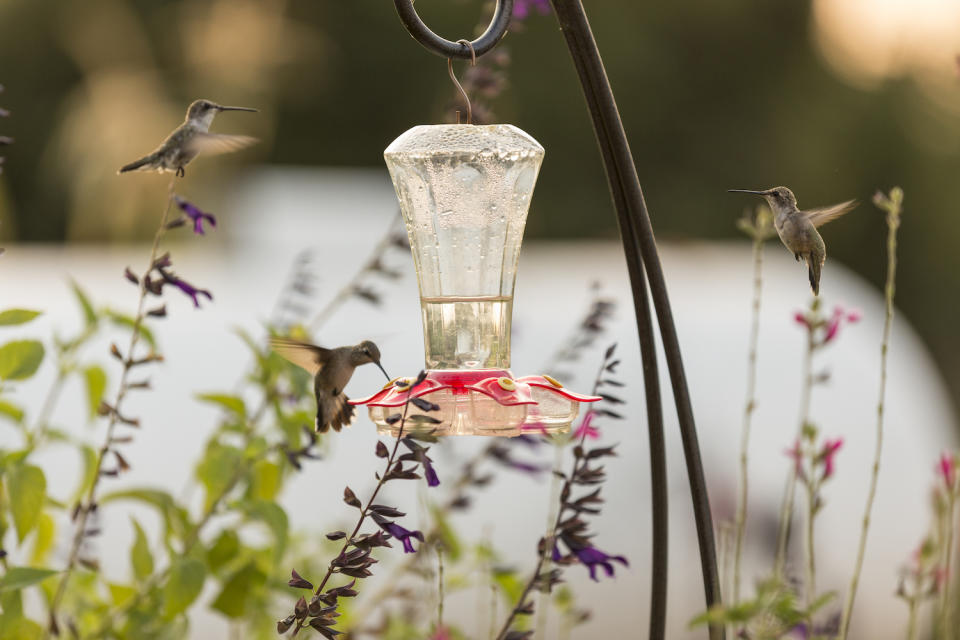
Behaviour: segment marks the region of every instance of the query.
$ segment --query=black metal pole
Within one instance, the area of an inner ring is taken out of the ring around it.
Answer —
[[[712,519],[690,398],[675,326],[651,224],[634,163],[611,88],[581,0],[551,0],[582,85],[602,153],[622,233],[626,229],[624,240],[629,265],[631,253],[639,253],[646,271],[656,311],[673,390],[685,455],[696,523],[707,607],[721,604],[721,598]],[[709,632],[712,639],[724,638],[725,633],[722,625],[711,625]],[[631,271],[631,280],[637,296],[636,276]],[[637,240],[631,247],[627,236]]]

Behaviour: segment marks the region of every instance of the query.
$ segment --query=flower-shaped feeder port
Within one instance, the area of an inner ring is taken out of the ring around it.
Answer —
[[[369,414],[381,433],[399,434],[400,424],[396,421],[387,422],[389,417],[403,412],[403,407],[410,398],[422,398],[439,406],[439,411],[426,412],[412,402],[407,409],[406,431],[413,429],[435,430],[435,435],[486,435],[515,436],[526,432],[552,433],[566,431],[578,414],[579,402],[596,402],[600,398],[576,393],[564,388],[561,383],[548,376],[526,376],[515,380],[508,370],[430,370],[423,381],[411,391],[412,378],[401,378],[390,382],[378,393],[368,398],[350,401],[354,404],[369,406]],[[426,424],[420,416],[428,416],[431,420]]]
[[[559,432],[568,430],[579,411],[579,403],[596,401],[601,398],[573,393],[548,376],[513,377],[509,370],[513,294],[521,241],[531,198],[544,151],[532,137],[512,125],[427,125],[412,128],[394,141],[384,154],[399,199],[410,242],[420,287],[427,378],[411,390],[412,379],[393,381],[377,394],[352,403],[368,406],[370,416],[381,433],[398,433],[400,425],[386,419],[401,411],[409,397],[421,397],[440,407],[428,415],[441,422],[429,425],[439,435],[518,435],[524,431]],[[426,412],[412,404],[407,408],[409,429]]]

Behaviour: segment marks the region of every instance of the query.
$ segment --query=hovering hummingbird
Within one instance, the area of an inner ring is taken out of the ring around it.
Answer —
[[[834,205],[802,211],[798,208],[796,199],[792,191],[786,187],[780,186],[765,190],[730,189],[728,192],[750,193],[764,197],[774,215],[774,226],[782,242],[798,261],[804,259],[808,268],[809,281],[814,294],[819,296],[819,286],[822,267],[826,258],[825,243],[816,228],[854,209],[858,204],[856,200],[850,200]]]
[[[354,416],[354,409],[342,391],[351,378],[357,366],[372,362],[390,379],[380,362],[380,353],[378,348],[372,341],[366,340],[357,345],[328,349],[296,340],[276,337],[269,340],[272,349],[294,364],[298,365],[314,376],[314,391],[317,403],[317,414],[315,422],[316,432],[325,432],[331,427],[338,433],[343,426],[349,426]]]
[[[219,105],[206,99],[197,99],[189,106],[184,122],[169,135],[156,150],[146,156],[124,166],[118,170],[118,174],[130,171],[155,171],[159,172],[174,171],[179,178],[185,174],[184,167],[200,153],[222,153],[235,151],[252,144],[258,140],[249,136],[208,133],[215,116],[222,111],[240,111],[257,112],[252,108]]]

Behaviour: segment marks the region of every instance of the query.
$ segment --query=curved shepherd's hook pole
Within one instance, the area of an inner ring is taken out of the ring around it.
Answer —
[[[712,519],[690,398],[665,281],[649,216],[630,149],[610,85],[581,0],[551,0],[579,76],[588,105],[616,206],[626,254],[640,254],[649,282],[671,380],[683,445],[696,523],[706,602],[708,607],[721,604],[721,598]],[[725,633],[722,625],[713,624],[708,631],[712,639],[724,638]],[[635,297],[638,290],[633,272],[630,273]],[[631,237],[637,239],[633,245],[628,242]]]
[[[643,260],[651,260],[647,266],[674,390],[692,491],[708,605],[719,604],[720,598],[711,517],[690,403],[677,340],[656,247],[632,158],[597,48],[579,0],[552,0],[577,68],[593,119],[618,218],[633,294],[643,366],[651,458],[653,547],[650,638],[664,639],[666,604],[667,562],[667,485],[661,402],[656,355]],[[434,34],[417,16],[410,0],[394,0],[399,15],[411,35],[426,48],[443,57],[470,58],[469,47],[448,41]],[[472,43],[478,56],[488,51],[505,35],[514,0],[498,0],[493,20],[483,35]],[[710,626],[711,638],[723,638],[723,627]]]

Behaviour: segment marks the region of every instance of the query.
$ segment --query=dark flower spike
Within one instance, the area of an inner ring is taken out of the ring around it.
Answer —
[[[158,267],[157,269],[163,278],[164,282],[175,286],[192,299],[195,307],[200,308],[199,296],[205,296],[209,300],[213,300],[212,294],[208,291],[197,288],[169,272],[165,271],[162,267]]]
[[[193,223],[195,234],[204,235],[204,230],[203,223],[205,220],[209,222],[211,227],[216,227],[216,220],[214,216],[201,210],[193,204],[177,195],[173,196],[178,206]]]
[[[591,579],[598,582],[596,571],[597,567],[601,567],[608,577],[614,577],[614,572],[613,561],[620,563],[627,568],[630,565],[624,556],[611,556],[600,550],[595,547],[589,546],[572,550],[582,564],[587,566]]]
[[[308,581],[301,577],[295,570],[291,570],[291,578],[288,582],[289,587],[308,589],[313,589],[313,585]]]

